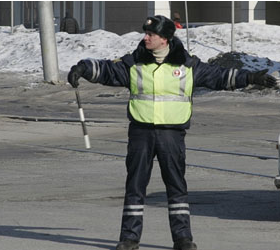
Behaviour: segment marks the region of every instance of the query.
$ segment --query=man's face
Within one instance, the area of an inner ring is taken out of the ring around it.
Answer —
[[[152,32],[148,31],[146,31],[146,33],[144,37],[144,41],[147,49],[152,50],[156,50],[165,48],[167,45],[167,39],[160,36]]]

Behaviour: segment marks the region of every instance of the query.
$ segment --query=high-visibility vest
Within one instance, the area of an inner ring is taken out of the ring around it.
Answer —
[[[171,125],[184,124],[190,119],[192,111],[193,74],[192,73],[192,68],[189,68],[184,65],[178,66],[166,63],[159,65],[155,63],[150,64],[137,64],[132,66],[130,70],[130,91],[129,110],[131,115],[136,121],[144,123],[151,123],[157,125]]]

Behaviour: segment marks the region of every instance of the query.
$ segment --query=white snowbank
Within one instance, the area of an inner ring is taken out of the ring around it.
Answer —
[[[56,33],[59,67],[61,71],[67,71],[80,60],[85,58],[110,59],[114,59],[131,52],[135,49],[143,37],[143,34],[136,32],[127,33],[121,36],[113,33],[102,30],[98,30],[88,33],[71,35],[64,32]],[[246,23],[235,24],[236,51],[245,53],[249,55],[242,59],[247,64],[249,69],[258,69],[269,68],[271,72],[276,71],[280,71],[280,26],[258,24]],[[10,34],[10,27],[0,27],[0,71],[29,72],[38,72],[42,71],[41,49],[40,44],[39,32],[35,30],[26,29],[21,25],[14,27],[14,34]],[[205,26],[189,29],[191,54],[198,56],[202,61],[207,62],[209,58],[215,57],[221,52],[229,52],[231,49],[231,24]],[[176,34],[186,46],[186,29],[176,30]],[[272,61],[270,65],[267,65],[267,57]]]

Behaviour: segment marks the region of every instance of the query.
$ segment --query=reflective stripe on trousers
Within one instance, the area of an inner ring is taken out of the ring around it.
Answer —
[[[189,209],[187,198],[187,185],[184,177],[185,171],[185,145],[184,140],[185,134],[185,130],[160,129],[146,128],[140,127],[134,124],[130,124],[129,131],[129,135],[128,152],[126,160],[127,173],[126,188],[120,240],[129,239],[139,241],[141,237],[143,224],[143,215],[146,193],[146,188],[149,182],[153,165],[153,159],[157,155],[161,171],[162,178],[165,183],[168,201],[169,219],[173,241],[186,237],[192,239],[190,226]]]

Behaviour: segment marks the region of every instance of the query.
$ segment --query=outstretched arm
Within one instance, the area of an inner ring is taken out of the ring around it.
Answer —
[[[116,61],[106,60],[86,59],[81,61],[76,65],[74,65],[68,75],[68,82],[74,87],[76,87],[79,78],[82,77],[89,81],[93,83],[100,83],[104,85],[113,86],[122,86],[129,87],[130,78],[129,71],[129,67],[121,60]]]
[[[222,67],[218,65],[212,65],[205,63],[201,62],[197,57],[193,56],[192,58],[193,62],[194,74],[194,82],[196,87],[206,87],[215,90],[232,90],[240,88],[244,88],[250,84],[256,84],[261,85],[267,87],[274,87],[277,83],[277,79],[267,73],[268,70],[264,70],[260,71],[252,72],[242,69],[233,69],[235,68],[227,69]]]

